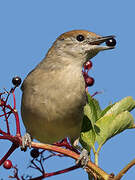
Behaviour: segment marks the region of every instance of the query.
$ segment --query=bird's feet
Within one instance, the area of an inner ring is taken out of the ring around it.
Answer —
[[[78,150],[81,152],[79,157],[77,161],[76,162],[77,165],[79,165],[85,169],[87,164],[89,160],[89,154],[87,150],[86,149],[79,146],[79,138],[78,138],[73,142],[73,146]]]
[[[29,133],[27,133],[23,136],[22,137],[22,144],[21,149],[22,151],[26,151],[27,149],[27,147],[28,145],[30,149],[31,147],[31,145],[32,139]]]
[[[68,142],[67,138],[64,139],[58,142],[54,143],[54,145],[62,147],[63,146],[66,148],[71,150],[77,153],[78,155],[79,151],[81,152],[79,157],[77,161],[76,160],[76,164],[84,168],[84,170],[89,160],[88,150],[87,152],[87,150],[82,148],[78,145],[79,141],[79,138],[74,141],[73,146],[69,143],[71,142]]]
[[[85,169],[87,164],[89,160],[89,158],[88,151],[85,149],[83,149],[77,161],[76,162],[77,165],[81,165],[83,169]]]
[[[54,145],[61,147],[63,146],[64,147],[67,149],[71,150],[77,153],[79,153],[79,152],[75,147],[71,145],[70,140],[68,138],[64,138],[64,139],[58,142],[54,143]]]

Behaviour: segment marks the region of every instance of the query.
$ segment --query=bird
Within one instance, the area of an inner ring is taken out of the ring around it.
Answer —
[[[47,143],[51,144],[67,137],[71,139],[72,145],[80,135],[81,128],[82,124],[83,114],[83,109],[87,102],[84,78],[82,74],[82,68],[85,63],[95,56],[101,51],[107,50],[114,49],[115,45],[110,45],[107,42],[105,46],[101,44],[105,42],[114,38],[114,35],[108,36],[101,36],[96,34],[96,33],[85,30],[72,30],[62,34],[56,39],[51,47],[48,51],[44,59],[30,72],[24,80],[21,88],[22,92],[21,109],[21,113],[22,119],[28,133],[35,139],[43,143]]]

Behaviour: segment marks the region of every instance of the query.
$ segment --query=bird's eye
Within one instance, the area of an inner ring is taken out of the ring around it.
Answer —
[[[85,39],[83,35],[78,35],[76,38],[77,40],[81,42],[82,41]]]

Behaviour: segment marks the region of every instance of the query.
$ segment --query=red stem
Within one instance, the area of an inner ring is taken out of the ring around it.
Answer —
[[[13,102],[14,106],[13,109],[16,109],[16,102],[15,98],[14,89],[12,92],[13,98]]]
[[[5,119],[7,128],[7,134],[11,134],[10,133],[9,125],[7,115],[5,108],[5,105],[2,109],[5,115]]]
[[[101,94],[104,93],[100,91],[96,91],[95,93],[90,96],[93,97],[97,95],[97,94]]]
[[[14,114],[16,122],[16,136],[21,136],[20,125],[18,113],[15,109],[13,113]]]
[[[9,105],[5,106],[8,108],[11,110],[12,110],[13,113],[15,117],[16,123],[16,134],[17,136],[21,136],[20,125],[18,113],[16,109],[16,102],[15,97],[14,90],[12,91],[13,99],[14,108],[13,108]]]
[[[44,177],[49,177],[60,174],[70,172],[68,171],[74,170],[80,168],[80,167],[76,165],[65,169],[54,172],[50,173],[46,173],[45,172]]]
[[[5,114],[9,114],[12,112],[10,111]],[[3,114],[1,115],[0,116],[1,117],[6,115],[4,114]]]
[[[13,142],[13,141],[15,137],[14,137],[10,135],[4,134],[6,135],[0,136],[0,139],[5,139],[10,141]]]
[[[56,175],[63,174],[61,173],[66,173],[72,170],[74,170],[80,168],[80,167],[76,165],[65,169],[54,172],[50,173],[44,173],[43,175],[39,177],[33,178],[30,180],[40,180],[44,178],[49,177]]]
[[[15,144],[12,144],[9,150],[8,151],[0,161],[0,165],[1,167],[1,163],[2,165],[6,159],[11,155],[13,151],[17,148]]]
[[[44,172],[36,165],[36,162],[35,164],[33,160],[32,163],[35,167],[29,166],[32,168],[34,168],[38,170],[42,173]]]
[[[3,131],[0,129],[0,134],[5,135],[9,135]]]
[[[16,123],[16,134],[17,136],[21,136],[20,125],[18,113],[16,109],[12,109],[12,107],[8,104],[9,105],[5,105],[5,109],[6,108],[10,109],[13,113],[15,117]]]

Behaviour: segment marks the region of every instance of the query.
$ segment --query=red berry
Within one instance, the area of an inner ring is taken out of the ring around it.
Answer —
[[[92,68],[92,62],[91,61],[87,61],[84,65],[84,69],[87,69],[88,70]]]
[[[9,160],[5,160],[3,164],[3,166],[5,169],[9,169],[12,168],[12,162]]]
[[[88,76],[88,72],[83,72],[84,79],[86,79]]]
[[[94,78],[90,77],[87,77],[85,80],[86,85],[88,86],[92,86],[93,85],[95,81]]]

